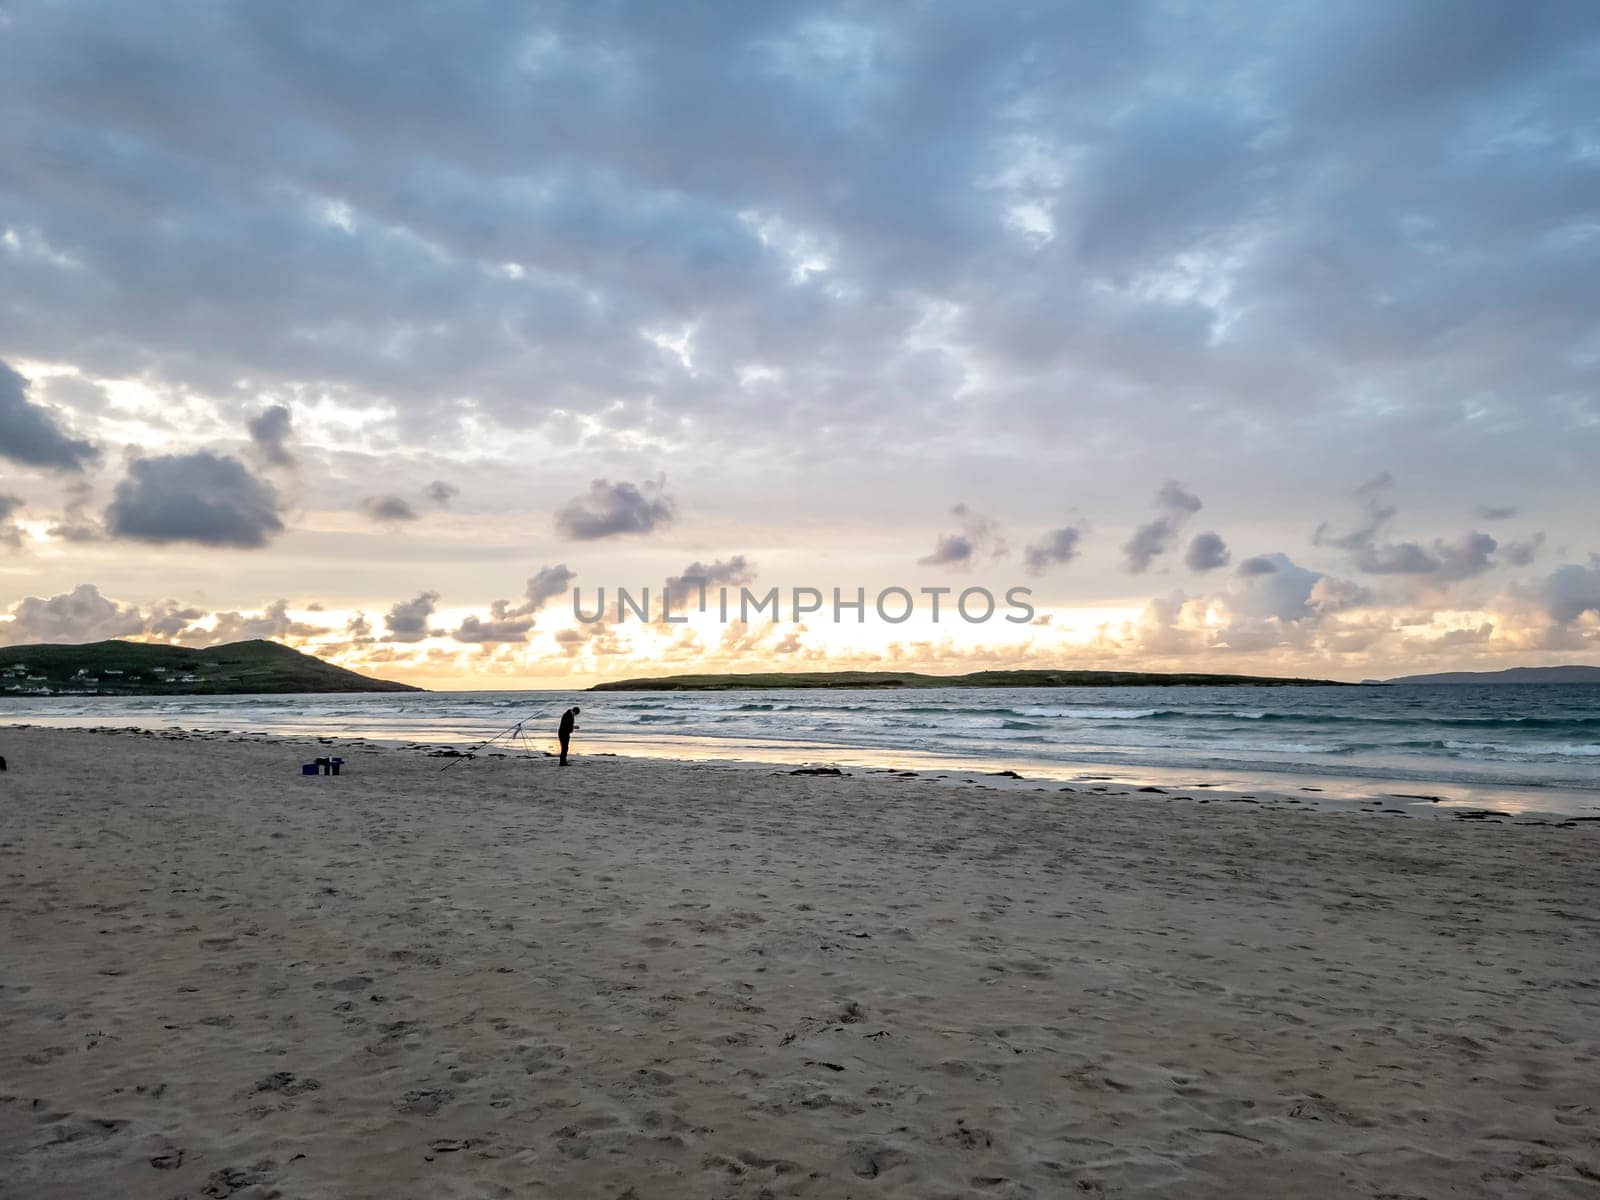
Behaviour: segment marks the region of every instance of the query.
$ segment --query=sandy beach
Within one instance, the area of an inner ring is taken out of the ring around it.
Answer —
[[[1016,787],[994,792],[878,772],[829,777],[588,756],[564,772],[544,759],[482,758],[452,767],[418,749],[197,735],[6,730],[0,790],[0,1192],[4,1197],[632,1197],[1488,1197],[1600,1195],[1599,825],[1492,825]],[[300,778],[299,762],[332,751],[348,760],[340,778]]]

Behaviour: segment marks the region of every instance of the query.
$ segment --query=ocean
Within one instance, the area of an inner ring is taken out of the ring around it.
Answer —
[[[773,690],[726,692],[442,692],[392,694],[130,698],[80,696],[0,698],[0,721],[65,726],[114,725],[365,737],[374,739],[471,745],[526,719],[528,736],[512,749],[548,750],[560,712],[573,703],[583,706],[577,750],[749,762],[811,762],[976,772],[1010,769],[1031,777],[1066,780],[1101,775],[1182,784],[1186,779],[1290,787],[1314,778],[1324,790],[1363,794],[1438,792],[1453,802],[1568,813],[1600,811],[1600,684],[1262,688],[1109,688],[866,690]]]

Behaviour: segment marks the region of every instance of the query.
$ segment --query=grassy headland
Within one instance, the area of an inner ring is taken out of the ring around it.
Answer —
[[[257,639],[201,649],[113,640],[78,645],[36,644],[0,648],[0,689],[15,694],[170,695],[335,692],[407,692],[424,690],[400,683],[368,677],[333,665],[274,642]]]

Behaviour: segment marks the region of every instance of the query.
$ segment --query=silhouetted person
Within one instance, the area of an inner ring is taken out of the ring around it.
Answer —
[[[579,707],[575,706],[564,712],[561,718],[558,730],[560,749],[559,765],[564,766],[568,765],[569,742],[572,734],[577,727],[574,720],[580,711]]]

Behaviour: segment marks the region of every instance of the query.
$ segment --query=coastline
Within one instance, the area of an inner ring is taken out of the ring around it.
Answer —
[[[532,745],[552,748],[558,712],[574,703],[583,707],[583,750],[688,760],[770,763],[832,762],[865,770],[884,767],[950,774],[1009,771],[1071,787],[1090,774],[1177,790],[1206,786],[1266,796],[1284,792],[1324,805],[1396,807],[1415,817],[1467,808],[1571,818],[1600,812],[1600,689],[1552,684],[1546,687],[1256,690],[1244,701],[1235,688],[1075,689],[926,689],[905,697],[879,690],[680,693],[475,692],[380,696],[338,695],[153,698],[9,698],[0,702],[0,722],[60,728],[114,726],[252,730],[287,737],[362,737],[390,742],[476,744],[522,722]]]
[[[1379,813],[1390,816],[1544,822],[1563,825],[1600,816],[1600,791],[1436,781],[1425,774],[1331,774],[1321,770],[1246,770],[1087,758],[1070,762],[1041,760],[1017,750],[983,756],[939,755],[894,749],[789,740],[657,738],[635,733],[584,737],[578,744],[583,756],[756,770],[833,766],[861,774],[915,775],[927,782],[1001,790],[1081,792],[1116,797],[1166,795],[1198,802],[1225,800],[1307,810]],[[483,738],[456,736],[446,728],[419,729],[412,738],[389,732],[372,735],[322,731],[322,720],[312,721],[305,732],[169,724],[108,724],[91,717],[68,716],[45,723],[15,720],[15,714],[0,730],[130,733],[204,739],[240,736],[260,741],[337,743],[403,750],[472,750]],[[538,757],[537,745],[554,740],[530,733],[529,740],[514,748],[500,741],[489,752]]]
[[[1571,1196],[1600,1181],[1594,1101],[1594,823],[1568,828],[1363,818],[1250,805],[963,787],[879,773],[814,776],[658,760],[582,757],[566,772],[541,759],[483,757],[448,769],[425,751],[351,740],[7,729],[0,955],[0,1177],[29,1197],[218,1195],[885,1196],[1416,1194]],[[298,762],[335,746],[348,764],[341,778],[298,776]]]

